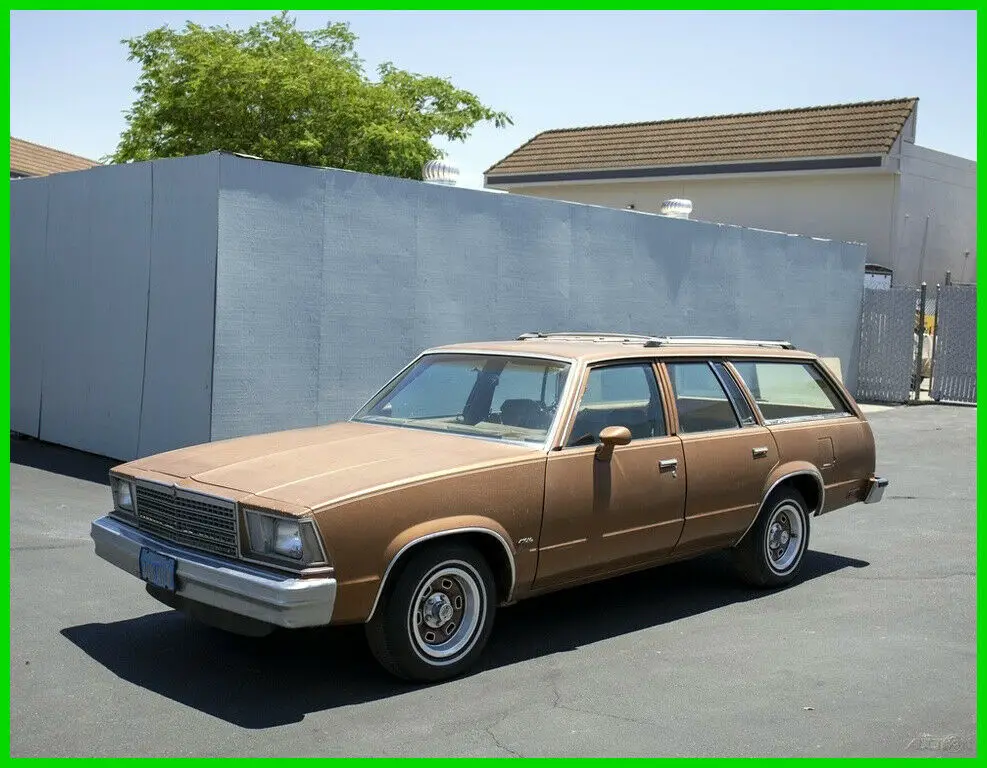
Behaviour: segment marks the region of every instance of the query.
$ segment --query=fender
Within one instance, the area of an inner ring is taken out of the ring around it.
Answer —
[[[762,500],[755,515],[743,533],[732,546],[736,547],[745,537],[762,513],[764,505],[776,487],[786,480],[798,476],[809,476],[813,478],[818,486],[820,497],[819,504],[808,513],[810,517],[819,515],[824,508],[825,498],[825,485],[821,473],[812,463],[804,461],[793,461],[777,466],[767,477],[762,494]]]
[[[472,515],[462,515],[432,520],[413,526],[397,535],[385,549],[383,560],[386,564],[376,595],[366,621],[373,617],[394,566],[409,549],[425,541],[463,533],[481,533],[498,541],[507,556],[510,567],[510,583],[506,601],[510,603],[516,584],[516,554],[507,531],[497,522],[487,517]]]

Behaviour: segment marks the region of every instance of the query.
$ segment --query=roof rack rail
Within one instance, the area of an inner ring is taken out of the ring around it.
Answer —
[[[795,345],[791,341],[777,340],[758,340],[711,336],[661,336],[649,338],[644,346],[703,345],[736,346],[748,346],[771,347],[786,349],[795,349]]]
[[[607,332],[565,331],[561,332],[528,332],[516,337],[516,340],[545,339],[563,339],[567,338],[578,339],[593,339],[613,341],[647,341],[657,338],[652,335],[638,334],[626,334]]]
[[[781,340],[757,340],[715,336],[660,336],[640,334],[625,334],[605,332],[585,332],[579,331],[567,332],[528,332],[515,338],[520,341],[538,339],[643,342],[644,347],[653,347],[685,345],[736,346],[751,346],[790,349],[796,348],[792,342]]]

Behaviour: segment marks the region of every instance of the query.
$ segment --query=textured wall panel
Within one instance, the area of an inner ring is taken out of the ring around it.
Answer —
[[[11,183],[10,278],[11,282],[10,303],[10,408],[11,430],[35,437],[39,434],[46,287],[45,282],[46,249],[45,245],[48,207],[48,182],[46,178],[20,180]]]
[[[51,176],[48,214],[44,352],[40,438],[94,453],[120,458],[131,458],[137,450],[143,372],[150,238],[150,166],[108,167]]]
[[[91,383],[89,375],[90,319],[92,300],[89,205],[89,172],[54,174],[49,177],[49,208],[47,221],[45,314],[42,341],[44,360],[42,380],[42,398],[40,437],[45,440],[81,449],[88,444],[86,417]]]
[[[128,458],[137,455],[145,361],[151,233],[151,164],[144,163],[130,169],[122,165],[102,167],[87,172],[90,176],[90,314],[89,357],[91,373],[87,425],[87,450],[105,456]]]
[[[322,170],[248,160],[226,155],[220,157],[219,230],[219,261],[217,266],[215,356],[213,387],[212,439],[278,428],[310,425],[318,421],[319,358],[323,291],[322,279],[323,259],[324,174]]]
[[[579,329],[782,337],[824,356],[840,357],[848,386],[854,388],[865,247],[841,243],[472,190],[455,189],[339,171],[289,167],[224,156],[221,189],[213,438],[345,418],[424,346],[475,339],[507,338],[528,330]]]
[[[143,401],[138,455],[142,456],[210,440],[217,227],[217,209],[219,154],[154,161],[151,165],[153,180],[153,222],[151,232],[151,263]]]

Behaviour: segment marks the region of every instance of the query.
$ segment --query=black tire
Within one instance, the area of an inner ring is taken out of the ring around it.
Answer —
[[[783,487],[772,494],[764,505],[755,523],[734,550],[734,559],[741,578],[749,585],[760,588],[775,588],[787,585],[797,578],[808,546],[810,530],[810,519],[806,502],[803,497],[794,487]],[[794,540],[796,545],[794,550],[786,549]],[[771,530],[776,522],[780,528]]]
[[[434,682],[454,677],[468,670],[481,655],[492,629],[497,600],[495,582],[490,566],[482,555],[472,547],[453,543],[432,545],[410,554],[390,582],[372,618],[366,625],[366,634],[371,651],[379,663],[389,672],[403,679],[421,682]]]

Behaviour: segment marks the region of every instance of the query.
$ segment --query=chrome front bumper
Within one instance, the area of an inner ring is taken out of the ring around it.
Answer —
[[[92,522],[91,532],[96,554],[110,563],[140,579],[140,549],[146,548],[176,560],[175,594],[187,600],[281,627],[295,628],[328,625],[332,615],[336,594],[336,580],[331,578],[298,578],[256,568],[247,564],[222,559],[169,543],[144,533],[112,517],[107,516]]]
[[[882,500],[884,492],[890,482],[885,478],[874,476],[869,480],[866,494],[864,498],[864,504],[870,504],[879,502]]]

